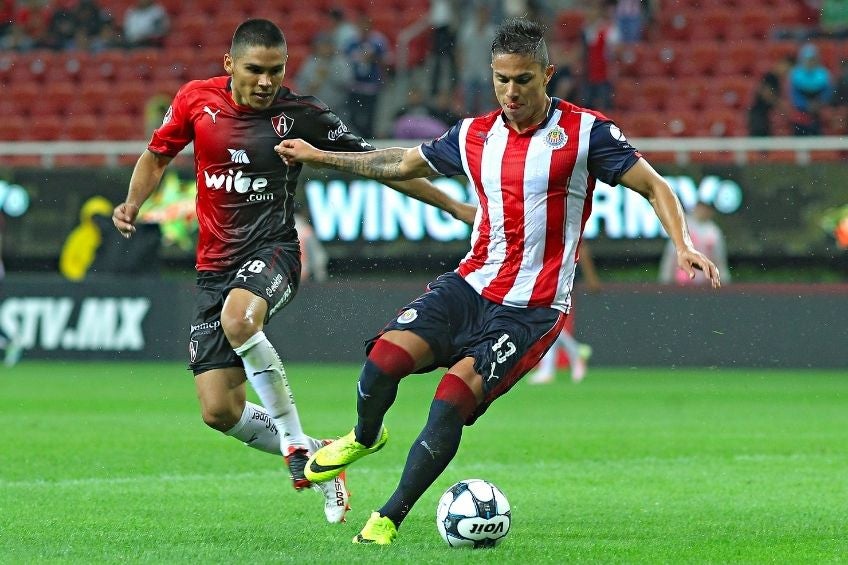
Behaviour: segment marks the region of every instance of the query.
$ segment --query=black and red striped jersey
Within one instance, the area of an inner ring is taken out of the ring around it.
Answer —
[[[148,148],[151,152],[173,157],[193,141],[197,192],[196,208],[199,225],[196,265],[199,271],[223,271],[241,262],[254,251],[275,244],[298,241],[293,216],[295,191],[302,164],[287,166],[273,149],[283,138],[301,138],[321,149],[337,151],[367,151],[375,149],[368,142],[350,132],[342,121],[316,97],[295,94],[286,87],[281,88],[274,102],[264,111],[237,104],[233,99],[228,76],[188,82],[178,91],[159,128],[154,131]]]

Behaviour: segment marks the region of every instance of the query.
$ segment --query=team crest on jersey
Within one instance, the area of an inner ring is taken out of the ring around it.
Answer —
[[[294,120],[283,113],[271,118],[272,125],[275,131],[280,138],[285,138],[291,130]]]
[[[399,317],[397,318],[397,322],[403,324],[409,323],[413,321],[417,318],[417,312],[414,308],[410,308],[403,311]]]
[[[568,140],[568,136],[565,132],[562,127],[557,125],[546,134],[545,139],[545,143],[553,149],[559,149],[565,146]]]

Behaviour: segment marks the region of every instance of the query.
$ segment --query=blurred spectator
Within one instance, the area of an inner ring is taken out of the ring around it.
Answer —
[[[789,77],[789,85],[790,98],[793,108],[791,118],[794,128],[795,135],[821,135],[821,108],[829,103],[833,95],[832,81],[830,72],[819,62],[818,51],[815,45],[808,43],[800,48],[796,65],[791,69]]]
[[[357,135],[367,138],[374,137],[374,127],[377,102],[379,94],[384,86],[383,73],[389,59],[388,41],[382,33],[372,28],[370,16],[362,14],[358,21],[358,37],[348,45],[345,54],[353,72],[353,79],[348,91],[347,106],[350,116],[350,124]]]
[[[40,0],[20,0],[15,9],[12,26],[4,40],[4,48],[22,51],[39,48],[47,48],[51,46],[49,35],[49,29],[51,17],[51,10],[49,4]]]
[[[128,47],[152,47],[161,46],[163,40],[169,29],[170,21],[167,13],[164,7],[153,0],[137,0],[136,4],[127,9],[124,19],[123,36]]]
[[[105,50],[124,47],[125,43],[118,25],[113,19],[107,18],[103,23],[97,35],[89,38],[89,42],[88,49],[93,52],[100,52]]]
[[[15,15],[15,0],[0,0],[0,39],[9,31],[13,24]]]
[[[692,211],[686,215],[686,220],[693,246],[715,264],[721,276],[722,285],[730,284],[731,280],[731,274],[728,266],[724,234],[714,220],[714,207],[704,202],[698,202]],[[660,264],[659,275],[659,282],[666,284],[675,284],[680,286],[699,285],[709,285],[710,281],[701,270],[695,270],[695,277],[690,279],[689,275],[678,266],[676,251],[673,243],[670,239],[666,245]]]
[[[550,52],[550,58],[551,62],[554,66],[554,72],[548,84],[547,90],[549,95],[571,102],[578,102],[580,94],[580,84],[574,70],[575,64],[576,51],[567,45],[561,44],[552,44],[552,48]]]
[[[841,59],[840,64],[839,71],[835,82],[834,93],[832,104],[838,107],[848,107],[848,59]]]
[[[447,79],[451,90],[458,74],[456,51],[456,27],[460,13],[458,0],[431,0],[429,18],[433,29],[432,44],[432,56],[433,60],[431,94],[436,95],[441,89],[443,70],[443,65],[447,63]]]
[[[616,24],[621,34],[621,41],[627,43],[637,42],[642,40],[644,21],[643,2],[640,0],[618,0],[615,10],[615,14]]]
[[[56,3],[49,21],[48,30],[48,47],[57,50],[70,49],[73,45],[77,30],[77,22],[75,6],[75,0],[61,0]]]
[[[464,102],[463,109],[467,115],[478,115],[496,107],[496,102],[492,94],[491,46],[495,36],[495,27],[491,20],[491,8],[484,2],[478,1],[468,8],[473,12],[463,20],[458,39],[458,53],[459,75]]]
[[[436,95],[431,107],[435,117],[444,123],[452,126],[462,118],[457,108],[457,104],[460,103],[451,90],[445,89]]]
[[[101,36],[104,26],[110,24],[112,19],[98,4],[95,0],[79,0],[75,10],[75,16],[78,33],[82,33],[89,41],[93,41]]]
[[[584,105],[601,110],[609,110],[612,106],[613,87],[612,83],[613,73],[613,63],[617,56],[617,50],[620,43],[620,33],[613,17],[616,4],[615,0],[598,0],[589,8],[583,31],[585,83]]]
[[[772,136],[771,123],[772,115],[775,109],[787,107],[785,92],[786,86],[785,81],[793,64],[793,57],[787,56],[777,60],[772,68],[763,75],[754,93],[753,102],[748,114],[748,127],[750,136]]]
[[[336,49],[332,34],[319,34],[314,37],[311,53],[299,70],[295,78],[298,88],[305,92],[311,93],[331,108],[343,110],[345,106],[346,93],[348,90],[353,76],[352,71],[345,58]],[[339,115],[346,122],[347,116]]]
[[[426,103],[421,89],[413,86],[409,91],[406,103],[397,111],[393,124],[393,137],[397,139],[408,139],[412,140],[423,139],[430,139],[438,137],[447,130],[449,125],[438,118],[433,108]]]
[[[332,26],[331,34],[336,50],[340,53],[344,53],[349,45],[358,39],[359,35],[359,31],[356,25],[348,19],[343,9],[336,7],[330,10],[330,18],[333,23]],[[339,109],[334,107],[334,110]]]
[[[300,243],[301,257],[301,281],[312,280],[318,282],[323,282],[327,280],[328,276],[328,268],[329,258],[327,253],[313,228],[305,217],[300,212],[295,212],[294,216],[296,229]]]

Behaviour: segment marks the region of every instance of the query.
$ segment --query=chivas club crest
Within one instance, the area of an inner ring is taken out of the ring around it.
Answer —
[[[280,138],[285,138],[291,130],[294,120],[283,113],[271,118],[273,128]]]
[[[559,149],[565,146],[568,140],[568,136],[561,126],[556,126],[548,132],[545,138],[545,143],[553,149]]]

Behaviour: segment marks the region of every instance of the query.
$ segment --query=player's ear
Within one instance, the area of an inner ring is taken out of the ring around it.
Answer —
[[[226,53],[224,57],[224,69],[228,75],[233,75],[233,60],[230,54]]]

